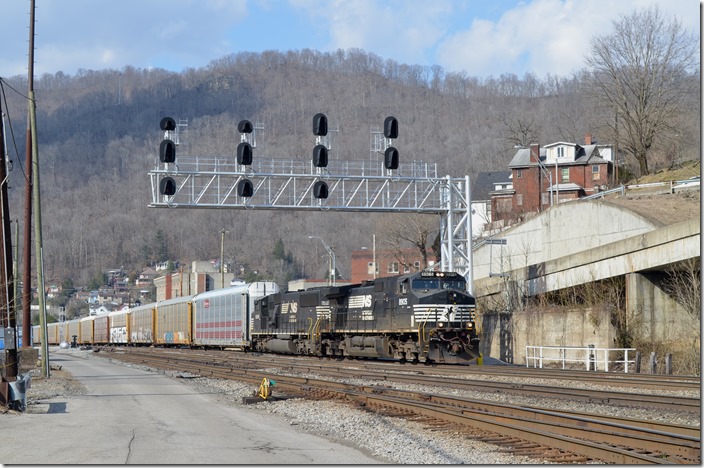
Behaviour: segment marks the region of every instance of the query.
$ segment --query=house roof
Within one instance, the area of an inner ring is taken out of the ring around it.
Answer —
[[[540,147],[540,160],[544,162],[546,158],[546,148],[558,145],[566,145],[575,146],[576,153],[574,161],[564,162],[557,163],[559,166],[572,165],[597,164],[607,163],[609,162],[599,156],[597,145],[586,145],[582,146],[572,143],[559,142]],[[538,164],[530,162],[530,148],[519,148],[509,164],[510,168],[534,166]]]
[[[583,187],[578,184],[574,183],[562,183],[558,184],[549,186],[547,190],[550,191],[576,191],[583,190]]]
[[[498,183],[511,183],[511,171],[495,171],[491,172],[482,172],[478,173],[477,178],[472,188],[472,200],[476,201],[479,200],[489,200],[492,196],[489,194],[495,190],[494,185]]]

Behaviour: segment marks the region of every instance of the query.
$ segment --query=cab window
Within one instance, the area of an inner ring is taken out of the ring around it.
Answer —
[[[399,284],[399,294],[404,295],[408,293],[408,289],[409,283],[407,279],[406,279]]]
[[[422,290],[439,289],[439,283],[437,279],[425,278],[418,278],[413,280],[412,287],[415,290]]]
[[[461,290],[465,289],[465,282],[461,280],[455,280],[449,281],[447,280],[442,282],[442,288],[445,289],[452,289]]]

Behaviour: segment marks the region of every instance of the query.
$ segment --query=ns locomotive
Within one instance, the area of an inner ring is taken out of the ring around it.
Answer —
[[[425,271],[393,277],[381,278],[359,284],[336,287],[323,287],[293,292],[272,294],[255,302],[250,324],[250,349],[261,352],[338,357],[382,358],[416,362],[467,363],[479,356],[479,341],[475,320],[475,298],[466,292],[466,279],[457,273]]]

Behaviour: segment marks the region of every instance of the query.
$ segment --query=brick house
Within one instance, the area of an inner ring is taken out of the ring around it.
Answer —
[[[509,214],[507,196],[492,198],[492,210],[496,215],[493,219],[505,219],[526,213],[542,211],[554,204],[587,196],[607,188],[612,176],[612,159],[613,151],[611,146],[592,144],[591,135],[586,135],[584,145],[566,142],[557,142],[541,147],[537,144],[531,144],[529,148],[519,148],[509,164],[512,173],[513,193],[510,198],[511,204]]]
[[[406,273],[420,271],[424,268],[420,252],[415,248],[409,248],[405,249],[400,249],[400,252],[389,250],[376,250],[376,263],[374,260],[374,252],[368,249],[364,249],[352,251],[351,266],[351,282],[355,284],[376,278],[393,276]],[[428,251],[428,266],[433,266],[436,262],[433,252],[430,248]]]

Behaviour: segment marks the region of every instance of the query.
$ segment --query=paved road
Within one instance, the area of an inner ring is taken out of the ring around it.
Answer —
[[[83,359],[64,354],[54,354],[51,363],[61,365],[86,387],[87,395],[49,399],[46,413],[29,413],[2,420],[2,441],[0,445],[0,464],[310,464],[377,464],[382,463],[355,449],[331,442],[323,438],[298,432],[292,427],[283,425],[274,416],[245,408],[234,408],[213,403],[206,394],[196,393],[194,389],[163,375],[116,365],[97,359]]]

